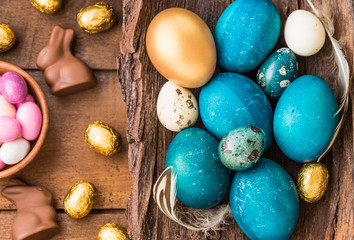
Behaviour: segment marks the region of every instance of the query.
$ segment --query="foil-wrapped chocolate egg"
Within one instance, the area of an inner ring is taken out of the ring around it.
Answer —
[[[31,0],[32,5],[35,7],[40,11],[44,13],[51,14],[55,12],[60,8],[62,4],[62,0]]]
[[[97,197],[97,191],[93,184],[89,182],[85,181],[79,181],[73,185],[67,194],[64,200],[64,209],[66,213],[70,216],[74,218],[82,218],[86,216],[91,210],[96,201]]]
[[[98,234],[98,240],[128,240],[130,239],[126,229],[114,223],[108,223],[101,227]]]
[[[0,24],[0,53],[7,51],[11,49],[15,43],[16,37],[15,39],[15,35],[13,31],[8,25],[4,24]]]
[[[95,121],[88,126],[85,132],[85,140],[89,147],[95,151],[103,155],[108,156],[112,155],[120,150],[121,146],[121,137],[119,133],[112,127],[100,121]]]
[[[301,198],[305,201],[311,203],[315,202],[321,199],[325,192],[327,188],[328,181],[329,175],[328,171],[325,165],[316,162],[314,163],[310,163],[304,164],[300,171],[298,175],[297,184],[298,191]]]
[[[104,2],[98,2],[96,3],[88,6],[80,10],[80,11],[77,16],[77,21],[80,28],[89,33],[92,34],[107,30],[109,28],[114,24],[116,17],[112,6]]]

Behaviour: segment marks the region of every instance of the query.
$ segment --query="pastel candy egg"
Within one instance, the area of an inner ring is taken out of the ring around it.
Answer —
[[[253,166],[259,160],[263,153],[265,146],[265,136],[262,130],[256,127],[248,126],[244,127],[238,128],[228,133],[220,142],[218,150],[220,159],[223,164],[228,168],[232,170],[238,170],[240,171],[245,170]]]
[[[25,100],[27,93],[27,85],[24,79],[19,74],[12,72],[7,72],[2,75],[2,77],[0,80],[0,90],[1,94],[5,97],[7,101],[13,104],[21,103]]]
[[[0,134],[0,142],[6,142],[11,141],[17,138],[21,133],[21,127],[19,122],[14,118],[6,116],[0,116],[0,125],[1,129]]]
[[[1,161],[1,158],[0,161],[0,170],[1,170],[7,165],[5,163]]]
[[[196,128],[189,128],[182,131],[174,138],[169,147],[166,155],[165,168],[172,166],[177,178],[177,199],[189,207],[201,209],[212,207],[222,201],[228,191],[231,177],[231,171],[222,165],[218,157],[218,140],[209,133],[204,130]]]
[[[23,102],[19,103],[15,105],[17,109],[22,105],[27,102],[34,102],[35,104],[35,100],[34,98],[31,94],[27,94]]]
[[[217,51],[217,62],[220,67],[226,71],[242,73],[248,72],[257,67],[268,55],[274,47],[278,39],[281,26],[279,12],[273,3],[268,0],[238,0],[230,4],[222,14],[219,19],[215,28],[214,35]]]
[[[175,132],[179,132],[184,129],[194,125],[198,118],[199,114],[198,104],[196,99],[192,92],[187,89],[180,87],[169,81],[161,88],[157,101],[157,109],[158,117],[163,126],[170,130]]]
[[[310,162],[316,160],[327,148],[331,141],[340,118],[337,113],[338,109],[338,105],[334,94],[330,87],[322,78],[311,75],[305,75],[298,78],[284,91],[277,104],[274,115],[274,133],[275,139],[279,147],[284,154],[291,159],[298,162]]]
[[[15,164],[21,161],[29,153],[30,147],[30,143],[26,140],[22,138],[17,139],[12,141],[6,142],[1,146],[0,151],[0,158],[3,163],[10,165]]]
[[[269,159],[261,158],[259,162],[251,168],[245,171],[238,171],[234,176],[230,190],[230,206],[234,217],[238,225],[247,236],[251,239],[257,239],[288,240],[293,233],[298,220],[299,210],[299,201],[297,191],[294,182],[288,173],[277,163]]]
[[[266,138],[265,149],[268,149],[272,143],[273,135],[272,131],[273,113],[271,106],[264,92],[250,79],[242,75],[235,73],[222,73],[214,76],[210,82],[202,88],[199,98],[199,106],[201,118],[207,130],[219,139],[220,139],[231,131],[237,128],[247,126],[256,126],[263,130]]]
[[[1,95],[0,96],[0,116],[7,116],[15,118],[16,116],[16,108],[10,103]]]
[[[42,116],[40,108],[34,103],[32,102],[26,102],[18,108],[16,119],[18,120],[22,128],[22,136],[27,140],[31,141],[37,138],[39,135],[41,129],[42,121]]]
[[[265,93],[270,99],[277,100],[286,88],[298,75],[298,66],[296,57],[294,53],[288,48],[282,48],[272,53],[264,62],[263,62],[258,71],[257,78],[257,83]]]

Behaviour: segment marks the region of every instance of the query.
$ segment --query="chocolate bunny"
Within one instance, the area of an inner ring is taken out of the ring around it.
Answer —
[[[7,187],[2,190],[2,195],[9,200],[15,202],[17,209],[17,213],[12,226],[12,234],[13,240],[47,240],[59,232],[59,227],[56,222],[56,213],[52,205],[52,194],[45,189],[35,186],[30,186],[18,179],[11,179]]]
[[[92,71],[87,64],[74,56],[71,52],[71,45],[73,38],[75,32],[71,29],[64,29],[56,24],[52,31],[48,45],[41,50],[37,58],[37,65],[44,73],[45,80],[50,87],[53,95],[60,96],[70,94],[96,85],[96,79]]]

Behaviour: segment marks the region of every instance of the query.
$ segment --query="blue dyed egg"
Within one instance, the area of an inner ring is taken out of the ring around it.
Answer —
[[[296,57],[294,53],[288,48],[281,48],[270,55],[259,68],[257,76],[257,83],[262,89],[269,98],[275,100],[279,99],[279,98],[286,88],[298,75],[298,66]]]
[[[279,147],[284,154],[291,159],[298,162],[310,162],[316,160],[327,148],[333,136],[340,117],[335,115],[338,110],[338,105],[334,94],[329,85],[322,78],[311,75],[306,75],[296,79],[284,92],[280,98],[277,104],[274,115],[274,133],[276,141]]]
[[[214,33],[214,38],[216,43],[217,53],[217,62],[220,67],[227,71],[243,73],[248,72],[257,67],[269,54],[274,47],[278,39],[281,25],[279,13],[274,4],[268,0],[237,0],[227,7],[220,17],[216,25]]]
[[[238,225],[247,236],[254,240],[266,240],[270,239],[275,240],[287,240],[293,233],[298,220],[299,210],[299,201],[297,191],[294,183],[289,174],[278,164],[270,159],[262,158],[257,164],[248,170],[236,173],[233,179],[230,191],[230,204],[233,215]]]
[[[177,199],[189,207],[201,209],[209,208],[214,206],[224,199],[225,195],[228,191],[231,177],[231,171],[222,164],[218,157],[218,147],[219,141],[209,133],[204,130],[196,128],[190,128],[182,131],[173,139],[168,149],[165,162],[165,168],[172,166],[175,174],[177,175]]]
[[[208,131],[220,139],[232,130],[245,126],[255,126],[260,128],[264,131],[266,138],[265,149],[268,149],[272,143],[273,135],[272,131],[273,113],[271,106],[265,94],[255,83],[245,76],[235,73],[222,73],[214,76],[209,83],[202,88],[199,98],[200,115],[204,124]]]

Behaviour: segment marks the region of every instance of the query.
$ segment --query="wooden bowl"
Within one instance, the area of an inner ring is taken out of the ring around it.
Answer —
[[[27,84],[29,93],[31,93],[35,99],[42,112],[42,125],[41,130],[39,136],[36,140],[30,142],[31,146],[31,149],[27,156],[21,161],[19,163],[12,165],[7,165],[4,169],[0,170],[0,179],[13,175],[21,170],[31,162],[35,158],[39,151],[42,146],[45,139],[48,128],[49,118],[48,108],[46,100],[44,95],[41,89],[35,80],[26,72],[22,69],[12,64],[5,62],[0,61],[0,73],[1,75],[6,72],[15,72],[21,75],[25,80]]]

